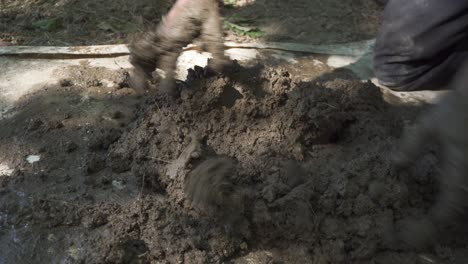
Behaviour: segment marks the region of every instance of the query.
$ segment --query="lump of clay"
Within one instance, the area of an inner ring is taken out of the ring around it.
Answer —
[[[227,157],[220,156],[208,159],[198,165],[187,177],[184,188],[186,194],[196,208],[202,210],[218,219],[223,224],[227,227],[232,228],[244,222],[245,218],[243,217],[244,209],[244,196],[242,190],[233,182],[233,176],[235,173],[235,162]]]

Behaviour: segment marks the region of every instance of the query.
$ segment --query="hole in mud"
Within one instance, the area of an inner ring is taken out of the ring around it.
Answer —
[[[219,101],[220,106],[225,106],[223,107],[231,108],[235,104],[237,100],[243,98],[243,95],[236,89],[232,86],[229,85],[229,86],[224,87],[223,91],[220,96]]]

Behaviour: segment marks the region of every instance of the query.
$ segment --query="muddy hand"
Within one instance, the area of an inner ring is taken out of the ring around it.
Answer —
[[[466,201],[468,197],[468,63],[457,75],[452,85],[454,90],[451,94],[442,99],[436,107],[424,115],[415,128],[406,132],[400,148],[393,156],[393,161],[397,166],[402,167],[410,165],[430,144],[437,143],[441,146],[442,153],[441,188],[435,204],[431,209],[426,219],[419,224],[409,224],[401,237],[413,246],[423,246],[430,239],[423,234],[431,233],[435,234],[434,229],[426,223],[432,223],[436,230],[455,223],[468,212],[468,205]]]

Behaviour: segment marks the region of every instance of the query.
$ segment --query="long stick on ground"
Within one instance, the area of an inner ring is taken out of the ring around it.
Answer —
[[[129,51],[127,45],[122,44],[118,45],[106,45],[84,46],[65,47],[43,46],[12,46],[0,47],[0,56],[15,56],[39,58],[60,58],[99,57],[116,57],[129,55]],[[280,50],[293,52],[332,55],[353,56],[360,56],[366,54],[373,46],[375,40],[367,40],[365,41],[339,44],[321,45],[316,45],[296,43],[264,42],[266,43],[245,43],[225,42],[226,49],[238,48],[249,49],[263,49]],[[198,49],[197,45],[190,45],[183,49],[186,51]]]

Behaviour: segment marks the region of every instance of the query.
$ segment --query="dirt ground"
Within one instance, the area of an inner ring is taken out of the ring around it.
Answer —
[[[244,0],[239,2],[237,8],[229,8],[225,10],[226,21],[230,22],[248,25],[249,27],[258,28],[261,34],[260,40],[305,43],[317,44],[340,43],[370,39],[374,37],[378,31],[382,7],[372,0],[349,0],[345,1],[335,0],[320,1],[310,0],[282,1],[283,0]],[[243,37],[238,34],[233,36],[230,33],[230,37],[239,41],[256,41],[251,39]]]
[[[38,1],[34,0],[1,0],[0,5],[0,40],[6,43],[28,45],[54,45],[58,46],[125,43],[132,37],[133,33],[152,29],[171,6],[174,0],[136,0],[132,1],[120,0],[113,1],[63,0]],[[226,21],[242,28],[241,32],[226,27],[227,40],[238,41],[254,41],[261,40],[297,42],[318,44],[347,42],[372,38],[376,34],[379,27],[380,7],[372,0],[350,0],[346,1],[334,0],[325,1],[315,0],[297,0],[293,2],[277,0],[259,0],[255,1],[249,0],[236,1],[226,0],[227,3],[237,3],[233,5],[227,5],[222,9]],[[258,35],[247,32],[252,29]]]
[[[0,156],[14,170],[10,176],[2,176],[0,196],[1,227],[0,240],[1,263],[423,263],[420,256],[391,241],[392,225],[397,229],[410,216],[422,215],[433,199],[437,157],[430,152],[408,173],[395,173],[387,159],[399,137],[402,129],[422,109],[390,105],[383,100],[380,90],[371,84],[359,81],[346,71],[331,73],[309,81],[296,78],[280,67],[260,65],[238,67],[227,75],[216,75],[199,68],[190,72],[188,82],[179,86],[181,95],[176,102],[155,95],[139,98],[126,84],[126,73],[101,70],[84,65],[70,70],[77,74],[45,90],[25,97],[16,107],[17,115],[1,121],[0,139],[2,148]],[[464,252],[465,232],[458,237],[449,236],[438,245],[433,256],[450,263]],[[239,199],[218,201],[217,179],[221,179]],[[41,160],[31,165],[27,160],[27,155],[39,155]],[[202,191],[191,185],[195,181],[203,182]],[[198,195],[201,207],[190,200]],[[221,216],[227,211],[228,221]]]
[[[144,96],[136,95],[127,82],[128,72],[90,67],[84,64],[63,69],[65,74],[61,82],[25,96],[13,109],[16,114],[0,120],[0,174],[0,263],[356,263],[466,263],[466,232],[447,233],[434,249],[416,253],[393,241],[393,236],[410,216],[422,216],[434,200],[438,160],[434,150],[422,157],[413,168],[404,172],[395,172],[388,159],[402,132],[424,108],[390,104],[385,101],[379,89],[369,82],[363,82],[346,70],[320,72],[318,66],[313,75],[278,64],[266,63],[239,65],[223,76],[198,67],[189,71],[187,82],[178,84],[180,98],[174,101],[151,92]],[[127,37],[89,29],[108,12],[91,15],[81,22],[79,9],[100,11],[110,2],[62,1],[36,1],[37,8],[26,9],[24,18],[18,17],[16,1],[4,0],[1,19],[4,42],[20,39],[27,44],[89,44],[115,43]],[[316,1],[305,9],[322,22],[315,26],[304,13],[297,13],[308,1],[295,1],[293,9],[277,20],[280,25],[287,14],[296,13],[299,26],[311,29],[303,33],[265,30],[264,40],[324,43],[366,39],[377,30],[379,13],[374,1]],[[48,17],[46,11],[56,4],[63,10],[49,16],[77,17],[68,24],[69,32],[59,30],[47,34],[21,27],[16,22],[23,19]],[[283,1],[244,1],[236,11],[244,17],[255,16],[254,26],[274,25],[259,9],[279,15]],[[156,21],[170,3],[150,4],[142,1],[112,1],[112,17],[124,18],[129,6],[151,6],[147,20]],[[79,24],[85,29],[75,35],[71,33]],[[243,36],[232,34],[232,38],[248,41]],[[232,16],[235,9],[225,9],[227,16]]]

